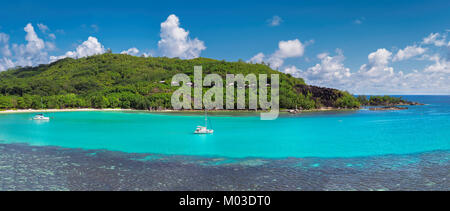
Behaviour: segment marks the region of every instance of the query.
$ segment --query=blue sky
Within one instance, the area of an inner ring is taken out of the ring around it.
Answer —
[[[140,50],[137,55],[144,53],[154,56],[174,56],[190,58],[199,56],[234,61],[241,59],[248,61],[259,53],[263,53],[264,57],[253,62],[283,61],[272,68],[305,78],[307,82],[317,85],[346,89],[354,93],[374,94],[378,93],[441,94],[450,94],[449,64],[450,56],[447,35],[450,28],[450,1],[444,1],[256,1],[83,1],[19,1],[3,2],[0,11],[0,32],[9,38],[3,45],[8,45],[11,53],[3,57],[3,67],[50,62],[50,55],[55,59],[75,55],[77,47],[88,41],[88,37],[96,38],[93,42],[118,53],[134,47]],[[186,53],[174,52],[174,45],[181,44],[169,33],[175,28],[168,27],[167,44],[158,44],[163,39],[161,23],[168,22],[168,17],[173,14],[176,18],[175,30],[182,29],[189,32],[186,38]],[[31,24],[37,37],[44,42],[45,47],[38,47],[40,55],[19,53],[21,44],[25,52],[27,48],[26,32],[23,28]],[[422,77],[428,77],[429,82],[433,82],[435,86],[417,87],[413,82]],[[400,50],[405,50],[409,45],[412,54],[405,59],[394,59]],[[281,41],[286,41],[287,49],[298,47],[298,51],[288,52],[278,47]],[[368,81],[360,84],[354,84],[357,80]],[[101,47],[88,52],[97,52]],[[369,57],[370,53],[374,53],[371,61]],[[271,22],[274,18],[280,21]],[[431,38],[432,33],[438,34]],[[387,86],[382,84],[396,84]],[[428,37],[428,42],[423,41]]]

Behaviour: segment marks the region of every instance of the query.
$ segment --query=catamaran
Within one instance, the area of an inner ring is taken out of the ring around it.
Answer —
[[[46,117],[42,114],[38,114],[34,116],[33,119],[34,120],[50,120],[50,118],[48,117]]]
[[[215,131],[214,130],[210,129],[207,128],[207,113],[205,109],[205,126],[197,126],[196,131],[195,129],[194,134],[211,134]]]
[[[36,115],[31,119],[36,120],[50,120],[50,119],[49,117],[45,117],[43,114],[38,114]],[[42,96],[41,98],[41,108],[44,109],[43,103],[42,100]]]

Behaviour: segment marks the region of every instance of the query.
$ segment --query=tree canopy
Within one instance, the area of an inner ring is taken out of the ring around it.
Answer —
[[[20,67],[6,71],[0,73],[0,109],[47,108],[121,108],[146,109],[171,108],[171,93],[178,88],[170,84],[172,76],[178,73],[184,73],[190,76],[193,82],[194,66],[201,65],[203,69],[203,74],[216,73],[225,79],[226,74],[269,74],[280,74],[280,108],[292,108],[299,107],[305,109],[325,107],[354,108],[359,107],[359,101],[349,93],[333,89],[316,87],[312,89],[306,85],[303,79],[276,71],[263,64],[250,64],[242,61],[234,62],[228,62],[205,58],[200,58],[185,60],[177,58],[155,57],[144,58],[127,55],[107,53],[78,59],[66,58],[47,65],[40,65],[36,67]],[[325,93],[320,90],[328,89]]]

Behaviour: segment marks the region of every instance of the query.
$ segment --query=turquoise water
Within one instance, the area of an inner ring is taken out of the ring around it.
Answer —
[[[256,116],[210,116],[211,125],[216,132],[212,135],[193,135],[196,126],[203,124],[204,117],[196,115],[173,115],[138,112],[66,112],[46,113],[52,118],[49,122],[29,120],[35,114],[0,114],[0,142],[9,143],[27,143],[33,145],[49,145],[73,148],[117,150],[126,152],[189,155],[236,157],[263,157],[272,158],[295,157],[349,157],[394,154],[404,154],[437,150],[450,150],[450,96],[406,96],[405,98],[425,103],[425,106],[411,106],[408,110],[394,111],[372,111],[364,110],[345,112],[331,112],[303,114],[295,116],[287,115],[272,121],[262,121]]]

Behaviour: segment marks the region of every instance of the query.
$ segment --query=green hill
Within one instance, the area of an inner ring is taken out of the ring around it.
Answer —
[[[103,54],[84,58],[76,59],[68,58],[46,65],[40,65],[36,67],[27,67],[11,69],[0,73],[0,109],[47,108],[77,108],[81,107],[102,108],[123,108],[144,109],[171,108],[171,93],[180,87],[172,87],[170,83],[172,76],[178,73],[184,73],[193,77],[194,66],[203,65],[203,74],[216,73],[220,75],[225,79],[225,74],[236,74],[240,73],[245,75],[250,73],[259,74],[280,74],[280,108],[296,108],[311,109],[324,107],[351,108],[360,107],[359,102],[349,93],[333,89],[309,86],[302,80],[276,71],[263,64],[250,64],[243,62],[227,62],[204,58],[186,60],[158,57],[147,58],[116,54]]]

